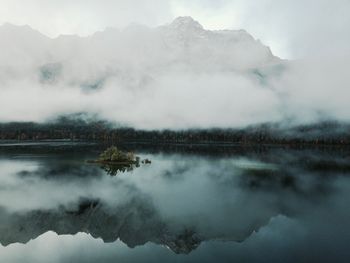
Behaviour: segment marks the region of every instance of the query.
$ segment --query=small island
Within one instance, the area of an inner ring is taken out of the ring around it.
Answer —
[[[128,152],[126,153],[120,150],[117,147],[113,146],[104,151],[104,152],[100,154],[99,158],[96,160],[90,160],[86,162],[90,163],[94,163],[106,165],[131,165],[135,164],[135,165],[139,164],[140,160],[139,156],[135,156],[133,152]]]
[[[105,170],[108,174],[114,176],[121,172],[131,171],[136,167],[140,167],[140,157],[135,156],[133,152],[124,152],[120,150],[117,147],[113,146],[101,153],[97,160],[88,160],[87,163],[97,164],[101,166],[101,168]],[[146,164],[145,159],[141,163]],[[151,163],[147,158],[148,164]]]

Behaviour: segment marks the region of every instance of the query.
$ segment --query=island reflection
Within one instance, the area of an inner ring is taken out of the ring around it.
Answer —
[[[5,246],[17,242],[26,243],[49,231],[53,231],[61,235],[73,235],[80,232],[88,233],[95,238],[101,238],[105,242],[113,242],[119,239],[131,248],[150,242],[168,247],[175,253],[188,254],[199,246],[202,242],[211,240],[243,242],[255,232],[269,223],[272,218],[281,215],[292,218],[312,218],[323,203],[334,199],[342,188],[348,188],[350,168],[346,151],[330,155],[328,151],[270,149],[227,154],[171,153],[153,153],[141,152],[142,157],[152,159],[152,165],[120,173],[113,177],[99,167],[85,164],[86,157],[94,154],[81,155],[63,151],[53,154],[28,155],[22,152],[0,155],[1,184],[0,195],[0,243]],[[340,179],[344,184],[339,185]]]

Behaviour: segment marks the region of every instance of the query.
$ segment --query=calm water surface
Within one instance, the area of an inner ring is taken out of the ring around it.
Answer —
[[[86,160],[95,158],[100,151],[97,146],[53,142],[38,145],[0,144],[0,262],[343,262],[350,263],[350,151],[346,149],[301,149],[217,147],[172,147],[168,148],[124,146],[125,150],[132,149],[143,159],[150,158],[153,164],[114,174],[98,166],[86,164]]]

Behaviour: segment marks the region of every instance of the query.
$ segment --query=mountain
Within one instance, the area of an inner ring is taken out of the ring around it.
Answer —
[[[45,63],[48,58],[45,51],[49,49],[51,40],[39,32],[27,26],[17,26],[9,24],[5,24],[0,27],[0,48],[2,51],[0,54],[0,81],[5,79],[7,77],[4,73],[10,72],[15,76],[14,77],[21,73],[24,74],[28,74],[28,71],[32,71],[38,64]]]
[[[5,51],[0,53],[0,87],[2,96],[0,102],[5,110],[0,112],[0,121],[27,121],[42,122],[57,116],[85,112],[118,124],[144,129],[222,127],[243,126],[248,124],[279,120],[278,95],[273,93],[270,79],[279,75],[283,69],[285,62],[273,55],[270,49],[243,30],[207,30],[201,24],[190,17],[180,17],[168,24],[153,28],[135,24],[129,26],[121,30],[110,28],[87,37],[71,36],[65,35],[53,39],[45,36],[28,26],[4,25],[0,27],[0,48]],[[267,105],[261,109],[262,104]],[[254,111],[259,106],[258,112]]]
[[[179,50],[185,54],[188,59],[201,65],[208,65],[212,63],[218,67],[224,69],[248,69],[254,67],[261,66],[278,60],[272,53],[270,49],[256,40],[244,30],[223,30],[215,31],[205,30],[200,23],[189,17],[179,17],[170,24],[159,28],[163,40],[167,46],[174,50]]]
[[[170,24],[154,28],[150,28],[139,25],[131,25],[123,30],[111,29],[96,33],[89,37],[67,36],[60,36],[54,39],[49,38],[36,31],[28,26],[17,26],[6,24],[0,27],[0,41],[2,50],[8,51],[2,53],[0,65],[3,69],[10,68],[18,74],[24,66],[28,70],[32,67],[32,74],[38,73],[37,69],[49,64],[56,63],[62,64],[63,76],[68,76],[72,82],[79,82],[91,78],[91,74],[103,78],[108,75],[118,75],[117,73],[123,71],[138,71],[150,73],[152,69],[163,70],[170,70],[181,67],[191,68],[197,71],[230,70],[245,70],[278,61],[269,48],[263,45],[246,32],[242,30],[231,30],[215,31],[205,30],[201,24],[190,17],[178,17]]]

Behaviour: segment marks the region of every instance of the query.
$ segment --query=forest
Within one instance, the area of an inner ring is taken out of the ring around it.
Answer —
[[[0,140],[5,141],[11,140],[28,141],[55,140],[68,140],[108,142],[129,142],[174,143],[193,144],[204,143],[217,143],[232,144],[236,143],[245,144],[293,144],[350,145],[350,125],[336,122],[328,122],[290,127],[286,127],[276,124],[262,124],[239,129],[221,129],[217,128],[205,129],[171,130],[140,130],[132,128],[120,127],[115,127],[111,124],[105,121],[94,121],[72,120],[62,118],[58,121],[45,123],[22,122],[0,123]]]

